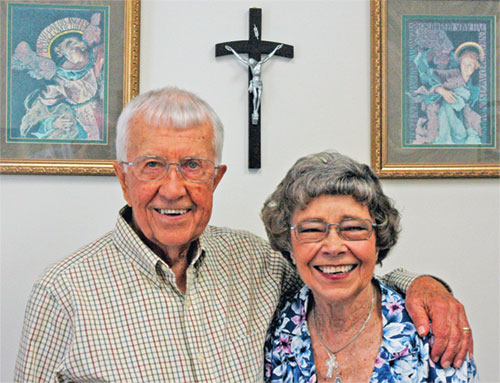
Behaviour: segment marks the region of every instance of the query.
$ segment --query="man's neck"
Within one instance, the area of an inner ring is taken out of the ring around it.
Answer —
[[[196,254],[198,246],[198,242],[196,241],[190,243],[185,246],[173,248],[169,248],[163,247],[149,240],[135,224],[130,210],[130,214],[125,213],[124,216],[125,219],[136,233],[144,244],[150,248],[155,254],[167,264],[174,274],[176,279],[176,284],[181,291],[185,293],[186,287],[186,271]]]
[[[188,246],[182,248],[166,249],[161,247],[147,239],[140,231],[136,231],[141,239],[156,255],[166,263],[175,275],[176,284],[181,291],[185,293],[186,287],[186,273],[188,268],[195,256],[197,248],[197,242],[193,242]]]

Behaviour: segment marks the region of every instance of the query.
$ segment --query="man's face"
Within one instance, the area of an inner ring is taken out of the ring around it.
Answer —
[[[207,183],[195,183],[185,180],[177,169],[177,165],[170,165],[169,172],[159,181],[143,181],[136,178],[131,168],[125,172],[124,165],[115,162],[115,172],[120,181],[126,202],[132,207],[134,225],[147,239],[171,256],[188,249],[190,244],[201,235],[208,223],[211,215],[214,190],[227,169],[223,164],[216,172],[214,179]],[[132,161],[141,156],[159,156],[167,158],[169,162],[177,162],[186,157],[206,158],[215,162],[215,149],[213,143],[213,128],[208,123],[203,125],[181,130],[163,126],[148,125],[140,115],[132,118],[129,124],[129,143],[127,153],[127,160]]]

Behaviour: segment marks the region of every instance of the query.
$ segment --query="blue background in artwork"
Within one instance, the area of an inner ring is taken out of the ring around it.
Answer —
[[[21,136],[19,130],[22,118],[26,111],[24,107],[24,103],[26,96],[38,88],[44,89],[47,80],[35,80],[25,71],[13,70],[10,65],[12,56],[18,44],[22,41],[27,42],[32,50],[36,53],[36,42],[42,30],[56,20],[68,17],[78,17],[86,20],[90,22],[92,15],[96,13],[101,13],[101,21],[99,26],[102,32],[101,37],[101,43],[104,36],[103,22],[106,20],[105,8],[101,7],[61,6],[54,6],[10,4],[8,13],[9,15],[9,34],[8,38],[9,42],[9,72],[10,76],[9,83],[9,109],[11,112],[9,117],[8,137],[17,141],[33,141]],[[38,143],[44,140],[34,139]]]

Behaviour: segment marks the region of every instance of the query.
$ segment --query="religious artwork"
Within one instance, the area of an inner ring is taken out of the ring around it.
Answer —
[[[16,46],[11,57],[11,69],[26,73],[18,76],[12,72],[14,85],[11,90],[12,100],[19,100],[12,103],[12,124],[7,127],[7,142],[24,141],[45,141],[62,140],[88,142],[105,142],[105,131],[103,125],[107,107],[104,102],[105,82],[108,77],[105,53],[107,41],[101,40],[101,29],[108,27],[100,20],[107,19],[106,9],[87,11],[77,10],[73,16],[60,17],[60,11],[55,9],[50,10],[28,7],[13,9],[12,18],[12,33],[14,41],[22,39]],[[34,41],[28,42],[23,39],[29,40],[27,28],[21,23],[23,19],[40,20],[42,15],[48,15],[48,19],[53,21],[43,29]]]
[[[1,132],[2,132],[0,170],[5,173],[52,174],[112,174],[112,161],[114,157],[114,129],[121,107],[138,93],[138,57],[139,1],[68,2],[61,4],[45,1],[26,3],[15,1],[1,3],[2,24],[7,28],[2,34],[2,68],[6,68],[1,74],[2,93]],[[135,55],[132,60],[122,60],[125,54]]]
[[[372,1],[372,159],[372,166],[381,177],[500,177],[499,101],[500,97],[498,67],[499,42],[497,38],[500,12],[500,1],[467,2],[459,1],[440,1],[404,0],[386,1]]]
[[[256,59],[250,58],[247,60],[243,58],[232,48],[228,45],[225,46],[226,49],[234,54],[237,60],[249,68],[251,72],[252,77],[249,83],[248,91],[252,94],[253,98],[253,107],[251,116],[253,125],[257,125],[259,120],[259,112],[261,96],[262,96],[263,85],[261,77],[262,65],[270,59],[284,44],[280,44],[276,46],[272,52],[259,61],[254,60]]]
[[[489,17],[482,18],[434,16],[417,17],[413,16],[403,16],[403,55],[404,90],[408,96],[404,103],[404,146],[440,145],[467,146],[472,145],[491,146],[494,134],[492,130],[493,110],[490,106],[492,101],[493,77],[491,60],[485,60],[494,53],[490,39],[493,19]]]
[[[248,68],[249,74],[248,90],[249,98],[249,169],[259,169],[261,165],[260,135],[261,121],[261,116],[260,109],[263,90],[262,71],[263,64],[271,59],[275,55],[280,57],[293,58],[293,46],[281,43],[261,40],[261,22],[262,10],[259,8],[250,8],[249,13],[249,40],[232,41],[216,44],[216,57],[228,55],[232,54],[242,64]],[[239,54],[248,54],[248,59],[244,58]],[[263,53],[267,55],[262,59]]]

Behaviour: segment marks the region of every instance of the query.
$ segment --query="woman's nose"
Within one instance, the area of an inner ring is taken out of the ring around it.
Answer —
[[[324,241],[324,246],[328,249],[332,251],[336,251],[340,248],[346,247],[345,246],[345,239],[342,238],[339,233],[336,226],[330,226],[326,236],[323,241]]]

